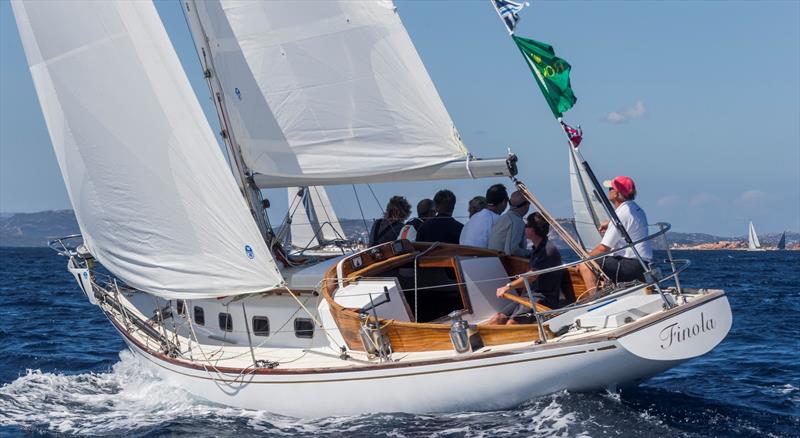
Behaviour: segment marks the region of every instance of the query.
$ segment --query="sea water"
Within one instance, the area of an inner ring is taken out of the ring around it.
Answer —
[[[692,259],[693,264],[681,279],[687,287],[725,288],[734,313],[733,327],[725,341],[709,354],[679,366],[631,390],[618,393],[558,393],[530,400],[509,410],[420,415],[393,413],[301,420],[258,411],[236,409],[203,401],[161,379],[130,353],[99,309],[89,304],[66,270],[66,260],[45,248],[0,248],[0,436],[257,436],[434,436],[438,437],[567,436],[649,436],[662,438],[676,436],[800,436],[800,252],[687,251],[675,252],[676,257]]]

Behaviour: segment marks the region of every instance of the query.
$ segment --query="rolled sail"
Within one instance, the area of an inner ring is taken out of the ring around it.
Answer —
[[[482,164],[495,166],[492,171],[471,175],[463,161],[468,153],[408,35],[391,1],[189,1],[184,2],[191,29],[203,62],[219,83],[215,91],[223,99],[235,140],[259,188],[371,182],[379,181],[504,175],[505,163],[501,160]]]
[[[105,267],[132,287],[167,298],[196,298],[249,293],[265,290],[280,284],[283,280],[248,210],[151,1],[147,2],[76,1],[64,2],[23,2],[14,0],[12,5],[24,48],[58,162],[86,245]]]

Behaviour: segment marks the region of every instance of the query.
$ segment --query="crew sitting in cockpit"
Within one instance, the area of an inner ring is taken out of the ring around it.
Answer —
[[[562,264],[560,253],[553,243],[549,242],[548,236],[550,225],[541,213],[535,212],[527,217],[525,228],[525,236],[533,245],[530,261],[530,269],[534,271],[558,266]],[[533,293],[542,297],[539,303],[552,309],[560,307],[560,297],[563,292],[568,303],[576,301],[571,287],[562,287],[569,274],[565,269],[528,277]],[[534,321],[529,308],[511,301],[502,311],[494,315],[487,323],[492,324],[507,324],[530,323]],[[497,289],[497,296],[501,297],[515,290],[523,290],[523,297],[527,298],[524,285],[524,279],[520,277]]]

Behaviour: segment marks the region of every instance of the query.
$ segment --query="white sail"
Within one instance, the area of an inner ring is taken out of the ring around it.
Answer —
[[[239,1],[235,0],[203,1],[187,0],[184,4],[195,41],[203,59],[219,82],[219,90],[243,157],[259,187],[284,187],[394,180],[495,176],[505,171],[504,160],[492,160],[492,171],[469,172],[464,162],[468,154],[391,1]],[[442,171],[443,167],[455,162],[459,164]]]
[[[569,158],[569,168],[572,203],[576,230],[581,244],[586,250],[591,250],[601,242],[602,236],[598,230],[602,222],[607,221],[608,217],[601,203],[594,194],[594,187],[580,164],[582,160],[579,151],[575,148],[570,147]]]
[[[320,246],[325,242],[343,240],[345,235],[326,192],[324,187],[319,186],[303,187],[290,187],[288,191],[291,221],[291,240],[294,246],[301,248],[311,248]]]
[[[751,220],[748,226],[748,249],[762,249],[755,229]]]
[[[249,293],[268,289],[283,281],[227,166],[152,2],[73,1],[67,2],[25,2],[14,0],[12,5],[31,72],[59,165],[86,245],[103,266],[134,288],[167,298],[196,298]]]

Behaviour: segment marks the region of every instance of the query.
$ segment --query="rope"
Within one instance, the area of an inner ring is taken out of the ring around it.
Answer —
[[[475,177],[470,166],[470,163],[473,158],[472,154],[467,154],[465,162],[466,168],[466,170],[468,174],[471,179],[475,179]]]

